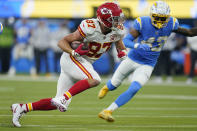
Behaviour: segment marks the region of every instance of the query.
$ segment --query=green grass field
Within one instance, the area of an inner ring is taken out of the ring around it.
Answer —
[[[118,89],[108,94],[105,99],[99,100],[97,97],[97,93],[104,83],[97,87],[88,90],[74,97],[73,98],[68,111],[63,113],[56,110],[54,111],[36,111],[26,114],[21,120],[22,127],[20,128],[13,127],[11,121],[12,117],[12,113],[9,106],[13,103],[24,103],[36,101],[42,98],[54,97],[56,90],[56,81],[23,81],[21,80],[15,81],[7,79],[8,80],[0,80],[0,131],[14,130],[27,131],[35,130],[36,131],[46,130],[55,131],[63,130],[70,131],[153,131],[192,131],[197,131],[197,85],[190,86],[181,84],[181,86],[173,85],[167,85],[163,84],[159,85],[148,85],[143,87],[131,101],[113,113],[115,119],[115,123],[109,123],[97,117],[97,114],[103,109],[113,102],[119,94],[125,91],[129,85],[128,84],[124,84]]]

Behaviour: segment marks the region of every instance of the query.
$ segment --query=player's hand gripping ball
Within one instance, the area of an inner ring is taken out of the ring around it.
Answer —
[[[75,41],[71,43],[71,48],[73,49],[72,54],[72,56],[79,57],[83,55],[85,55],[89,52],[89,48],[87,43],[82,43],[78,41]]]
[[[4,24],[0,23],[0,35],[3,31],[3,25]]]
[[[78,41],[75,41],[71,43],[71,48],[75,50],[76,49],[80,46],[79,45],[83,44],[82,49],[83,50],[88,50],[88,48],[89,48],[87,43],[83,43]]]

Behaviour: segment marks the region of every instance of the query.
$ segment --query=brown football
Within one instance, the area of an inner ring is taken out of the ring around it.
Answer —
[[[84,44],[82,48],[84,50],[88,50],[88,45],[89,44],[85,43],[79,41],[75,41],[71,43],[71,48],[75,50],[76,49],[77,49],[79,45],[83,43]]]

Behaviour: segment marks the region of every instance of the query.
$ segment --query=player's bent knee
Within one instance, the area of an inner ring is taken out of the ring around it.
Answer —
[[[94,79],[88,79],[88,81],[90,85],[90,87],[94,87],[100,84],[101,81]]]
[[[146,84],[150,77],[142,77],[141,79],[137,78],[132,81],[135,82],[133,81],[137,82],[142,86]]]

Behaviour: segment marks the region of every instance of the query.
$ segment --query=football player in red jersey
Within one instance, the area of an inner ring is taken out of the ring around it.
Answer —
[[[87,19],[83,20],[76,31],[66,36],[58,42],[58,45],[64,52],[61,57],[60,63],[61,67],[61,71],[58,82],[57,87],[57,92],[55,98],[50,98],[42,99],[36,102],[24,104],[14,104],[11,106],[13,113],[13,117],[12,121],[14,126],[21,127],[19,120],[23,113],[26,113],[30,111],[41,110],[53,110],[58,109],[62,112],[66,111],[72,97],[81,92],[92,87],[99,85],[101,81],[99,74],[94,70],[92,64],[95,60],[99,59],[102,54],[109,50],[112,44],[115,43],[117,50],[119,59],[126,58],[126,49],[122,41],[123,36],[125,31],[123,27],[124,17],[122,10],[117,3],[113,2],[107,2],[98,7],[97,12],[97,19],[93,18],[91,19]],[[72,49],[70,44],[75,41],[80,41],[80,45],[76,49]],[[83,49],[84,45],[89,47],[85,50]]]

